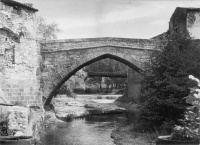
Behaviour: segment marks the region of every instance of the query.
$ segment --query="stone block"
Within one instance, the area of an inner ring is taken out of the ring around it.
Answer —
[[[34,96],[30,96],[30,100],[34,100],[35,97]]]
[[[24,100],[24,96],[20,96],[20,101],[23,101]]]

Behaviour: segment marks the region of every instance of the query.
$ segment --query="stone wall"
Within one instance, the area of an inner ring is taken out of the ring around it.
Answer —
[[[26,105],[42,105],[41,99],[40,84],[40,46],[36,39],[36,26],[35,13],[27,9],[22,9],[19,15],[10,13],[9,9],[6,11],[0,11],[0,60],[0,96],[9,102],[12,103],[20,102]]]
[[[18,101],[22,102],[24,104],[34,105],[38,105],[42,103],[41,100],[41,95],[39,90],[40,88],[40,80],[38,63],[39,64],[38,59],[39,55],[38,52],[34,52],[34,49],[38,48],[37,43],[34,41],[29,41],[23,40],[23,42],[21,40],[20,44],[15,45],[14,63],[8,65],[4,67],[0,74],[0,78],[1,83],[0,87],[4,93],[4,98],[11,101],[11,103]]]
[[[44,117],[44,110],[35,107],[33,108],[21,106],[1,106],[0,104],[0,107],[4,109],[4,112],[1,112],[3,110],[0,110],[1,115],[0,121],[1,125],[0,132],[1,140],[3,140],[9,137],[15,137],[13,136],[24,138],[28,138],[32,137],[31,140],[27,140],[30,142],[32,139],[32,144],[34,144],[37,142],[39,142],[41,137],[43,133]]]
[[[28,132],[28,128],[30,112],[30,108],[26,107],[12,106],[13,107],[9,107],[8,115],[9,113],[8,120],[8,129],[10,134],[8,135],[14,136],[12,135],[17,136],[32,136],[27,134]]]

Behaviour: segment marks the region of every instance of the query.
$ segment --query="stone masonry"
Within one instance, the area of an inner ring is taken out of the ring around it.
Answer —
[[[105,58],[109,58],[117,60],[127,65],[131,68],[135,70],[136,72],[141,73],[144,69],[144,64],[148,61],[149,57],[149,53],[155,48],[158,43],[154,40],[142,39],[136,39],[114,38],[94,38],[92,39],[75,39],[67,40],[49,41],[41,42],[42,65],[41,66],[42,73],[41,84],[41,88],[44,94],[43,94],[47,99],[44,105],[48,105],[51,101],[51,99],[55,96],[56,92],[66,80],[70,78],[77,71],[82,68],[94,62]]]
[[[29,104],[30,105],[42,105],[41,99],[40,84],[40,66],[39,68],[40,60],[40,48],[39,44],[36,40],[36,26],[35,13],[37,10],[30,7],[26,5],[13,1],[8,1],[2,0],[0,3],[3,9],[0,12],[0,97],[10,103],[15,103],[20,102],[25,105]],[[13,7],[16,3],[18,7]]]

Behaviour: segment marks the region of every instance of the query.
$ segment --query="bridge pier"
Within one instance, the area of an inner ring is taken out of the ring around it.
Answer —
[[[128,90],[128,94],[127,97],[135,103],[138,103],[139,102],[139,98],[141,93],[141,75],[137,72],[131,68],[128,68],[128,76],[127,78],[128,82],[127,86]]]

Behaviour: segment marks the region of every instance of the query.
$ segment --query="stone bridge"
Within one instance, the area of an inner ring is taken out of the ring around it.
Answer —
[[[94,62],[98,61],[102,59],[108,58],[116,60],[125,64],[134,70],[134,76],[139,76],[135,74],[141,73],[144,69],[145,62],[147,62],[149,57],[149,53],[155,48],[157,44],[155,40],[145,39],[137,39],[115,38],[94,38],[90,39],[73,39],[63,40],[49,41],[41,42],[42,68],[41,87],[43,94],[47,99],[46,100],[45,105],[49,105],[52,99],[56,94],[60,87],[73,75],[79,70],[84,67]],[[135,77],[136,81],[138,77]]]
[[[40,42],[38,38],[41,35],[38,35],[36,26],[37,26],[35,19],[35,14],[38,10],[26,4],[23,4],[15,1],[1,0],[0,4],[7,8],[0,10],[0,88],[0,102],[9,104],[22,103],[23,105],[42,106],[42,96],[47,97],[45,104],[46,105],[50,104],[51,100],[56,94],[60,87],[74,74],[80,69],[96,61],[106,58],[114,59],[123,63],[129,66],[128,75],[128,96],[133,98],[136,102],[140,92],[139,76],[144,69],[145,64],[148,60],[149,54],[153,49],[158,48],[160,44],[158,41],[163,39],[166,35],[166,32],[151,39],[137,39],[115,38],[103,38],[81,39],[74,39],[50,41],[46,41]],[[185,25],[188,19],[182,21],[182,17],[187,18],[187,16],[194,16],[198,20],[197,9],[193,9],[177,8],[170,21],[170,26],[175,26],[174,19],[179,18],[180,20],[180,26]],[[196,30],[197,22],[191,24],[188,22],[190,25],[190,30]],[[170,27],[169,34],[176,32],[177,27]],[[186,27],[179,29],[182,32]],[[183,16],[179,15],[184,11]]]

